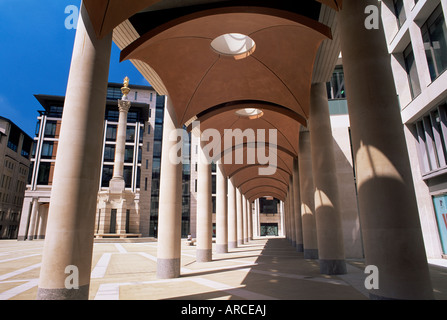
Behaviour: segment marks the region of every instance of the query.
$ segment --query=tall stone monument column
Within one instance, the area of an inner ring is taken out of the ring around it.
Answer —
[[[117,134],[115,150],[115,156],[114,165],[113,176],[110,182],[109,188],[112,193],[117,193],[121,192],[125,190],[124,169],[125,152],[125,148],[127,127],[127,120],[128,112],[131,106],[131,102],[129,101],[127,96],[130,91],[129,86],[129,79],[127,76],[124,80],[124,85],[122,89],[123,96],[121,100],[118,100],[119,116],[119,120],[117,130]]]
[[[127,129],[127,119],[128,113],[131,107],[131,103],[126,96],[130,93],[129,82],[129,78],[125,77],[121,90],[123,94],[122,99],[118,100],[119,116],[115,149],[114,167],[113,176],[109,183],[109,190],[99,192],[98,197],[98,204],[102,217],[98,218],[99,228],[96,229],[103,232],[95,234],[97,237],[112,236],[115,234],[120,237],[133,236],[139,236],[139,220],[138,216],[139,212],[138,207],[135,201],[135,193],[130,190],[126,190],[126,185],[124,177],[124,169]]]

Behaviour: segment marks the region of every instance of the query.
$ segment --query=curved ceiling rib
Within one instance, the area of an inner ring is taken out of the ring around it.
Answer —
[[[93,25],[96,35],[100,38],[109,33],[116,27],[124,21],[141,11],[145,10],[150,11],[153,6],[153,10],[170,9],[176,8],[178,6],[173,1],[163,0],[165,1],[155,0],[128,0],[124,1],[120,0],[83,0]],[[342,6],[342,0],[315,0],[326,5],[335,10],[339,10]],[[200,1],[194,0],[182,1],[182,6],[191,6],[210,2],[205,0]],[[249,3],[249,1],[238,1],[242,6],[245,3]]]
[[[303,118],[307,118],[310,102],[309,95],[313,65],[319,46],[324,39],[331,38],[331,33],[328,27],[304,16],[285,11],[256,7],[234,7],[208,10],[182,17],[145,34],[123,50],[121,59],[141,60],[151,66],[163,81],[182,125],[207,109],[230,101],[253,100],[266,101],[272,105],[280,105],[298,114]],[[232,30],[245,34],[249,34],[261,29],[265,30],[260,34],[254,34],[253,39],[256,43],[256,50],[248,57],[237,61],[232,58],[220,56],[211,47],[211,41],[202,39],[213,39]],[[174,38],[178,40],[166,42],[161,40]],[[273,42],[277,50],[270,50]],[[301,77],[295,77],[298,71]]]

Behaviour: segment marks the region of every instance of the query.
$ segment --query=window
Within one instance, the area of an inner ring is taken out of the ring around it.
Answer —
[[[447,29],[445,20],[442,11],[441,5],[439,5],[428,19],[421,29],[426,55],[432,81],[433,81],[442,73],[447,69]]]
[[[125,166],[123,171],[123,175],[125,182],[125,187],[127,188],[131,188],[132,184],[132,174],[133,168],[130,166]]]
[[[161,157],[162,145],[161,141],[156,141],[158,140],[154,141],[153,154],[154,157]]]
[[[109,183],[113,176],[113,165],[105,165],[104,167],[103,165],[102,179],[101,186],[104,187],[109,187]]]
[[[421,93],[421,89],[414,57],[412,45],[410,44],[404,51],[404,57],[406,70],[408,77],[412,99],[413,99]]]
[[[447,148],[446,144],[447,138],[447,105],[444,104],[435,109],[418,121],[415,124],[418,143],[418,152],[421,168],[422,175],[427,175],[439,169],[447,167]]]
[[[134,150],[133,146],[126,146],[125,149],[125,155],[124,159],[125,163],[133,163],[134,151]]]
[[[336,66],[330,81],[327,84],[328,99],[345,99],[346,97],[345,87],[344,80],[344,71],[342,66]]]
[[[120,88],[112,87],[108,87],[107,90],[107,99],[112,100],[116,100],[121,99],[123,95]]]
[[[51,159],[53,158],[53,154],[54,142],[52,141],[47,141],[43,143],[42,147],[42,151],[41,158],[44,159]]]
[[[52,183],[52,172],[54,165],[54,163],[48,162],[41,162],[39,167],[37,180],[37,184],[40,185],[51,185]]]
[[[48,117],[58,118],[62,118],[63,110],[63,106],[50,106],[48,113]]]
[[[108,109],[106,113],[106,120],[113,122],[118,122],[119,120],[119,111],[116,109]]]
[[[115,146],[113,145],[106,145],[104,151],[104,162],[112,162],[114,161],[115,151]]]
[[[47,137],[55,137],[56,135],[57,121],[47,121],[45,127],[44,136]]]
[[[107,126],[106,135],[106,140],[109,141],[116,141],[117,130],[117,126],[115,125],[109,125]]]
[[[395,15],[397,19],[399,27],[400,27],[404,24],[406,20],[406,16],[404,7],[403,0],[393,0],[394,9]]]
[[[126,141],[129,142],[134,142],[135,138],[135,127],[127,127],[126,132]]]

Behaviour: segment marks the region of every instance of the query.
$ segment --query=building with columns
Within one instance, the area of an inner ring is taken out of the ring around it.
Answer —
[[[135,236],[141,234],[148,236],[151,199],[152,166],[154,151],[154,135],[156,123],[156,111],[157,101],[164,103],[163,97],[158,97],[153,87],[143,86],[131,86],[131,90],[128,94],[128,100],[131,106],[128,112],[125,125],[122,173],[124,184],[124,189],[134,195],[132,202],[137,201],[139,212],[138,217],[134,216],[132,224],[128,221],[128,235],[132,232]],[[45,239],[47,217],[53,183],[53,178],[63,113],[65,97],[44,95],[36,95],[36,98],[43,108],[37,119],[36,132],[32,149],[30,153],[31,165],[28,165],[30,173],[27,177],[20,226],[18,234],[18,240]],[[103,128],[102,139],[103,143],[99,148],[102,154],[100,178],[97,191],[99,196],[96,212],[95,227],[95,233],[96,237],[102,237],[106,234],[117,236],[116,224],[110,224],[111,212],[105,217],[104,212],[106,205],[103,200],[110,188],[109,184],[113,176],[119,119],[118,100],[122,99],[121,84],[109,83],[107,91],[107,101],[102,124]],[[141,196],[146,201],[139,201]],[[116,225],[114,229],[110,229],[112,225]]]
[[[22,204],[24,200],[24,195],[29,173],[30,157],[32,145],[32,141],[31,137],[10,120],[0,116],[0,213],[0,239],[16,239],[18,234],[20,217],[22,210]]]
[[[253,230],[253,221],[259,222],[257,212],[260,198],[269,197],[281,200],[283,234],[306,259],[317,259],[321,274],[340,275],[347,273],[346,258],[357,255],[364,256],[366,265],[374,265],[380,272],[380,288],[369,292],[371,299],[434,299],[427,261],[427,239],[437,237],[435,219],[420,212],[421,204],[442,188],[441,136],[436,136],[436,113],[432,117],[432,136],[427,118],[428,106],[416,111],[422,98],[433,99],[432,90],[440,90],[433,108],[440,104],[443,70],[446,0],[420,0],[411,7],[401,1],[309,0],[299,2],[247,1],[121,1],[83,0],[73,54],[56,159],[37,299],[88,299],[98,189],[101,173],[102,124],[106,105],[108,72],[112,40],[122,49],[121,60],[131,60],[160,96],[165,96],[160,166],[159,213],[157,223],[157,278],[164,279],[181,277],[181,261],[183,165],[180,138],[185,131],[200,138],[197,144],[196,261],[205,263],[213,260],[213,163],[216,167],[216,238],[215,251],[224,253],[250,241],[260,230]],[[418,93],[410,52],[405,44],[418,26],[425,45],[412,41],[416,68],[425,55],[430,78],[419,79],[420,95],[408,100],[402,78],[412,87],[407,92]],[[422,180],[427,181],[425,199],[415,192],[423,187],[415,171],[414,156],[407,151],[413,147],[438,156],[437,163],[427,156],[428,171],[423,171]],[[335,98],[344,96],[337,67],[341,51],[348,115],[330,116],[344,107],[340,101],[328,102],[328,92]],[[73,264],[79,269],[79,290],[65,288],[65,268]],[[411,146],[411,120],[424,128],[426,137]],[[407,77],[396,77],[399,67],[406,66]],[[395,38],[389,25],[397,21],[398,30]],[[441,132],[443,123],[442,108],[438,108]],[[402,121],[408,109],[413,118]],[[403,99],[407,99],[408,107],[402,108]],[[367,24],[376,18],[377,26]]]

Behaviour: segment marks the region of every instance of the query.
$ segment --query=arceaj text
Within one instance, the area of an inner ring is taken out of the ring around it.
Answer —
[[[265,317],[266,313],[266,305],[250,305],[246,304],[238,305],[227,305],[226,308],[207,307],[198,307],[188,304],[188,307],[182,307],[181,315],[206,315],[211,318],[216,313],[222,313],[226,315],[256,315],[260,316]]]

